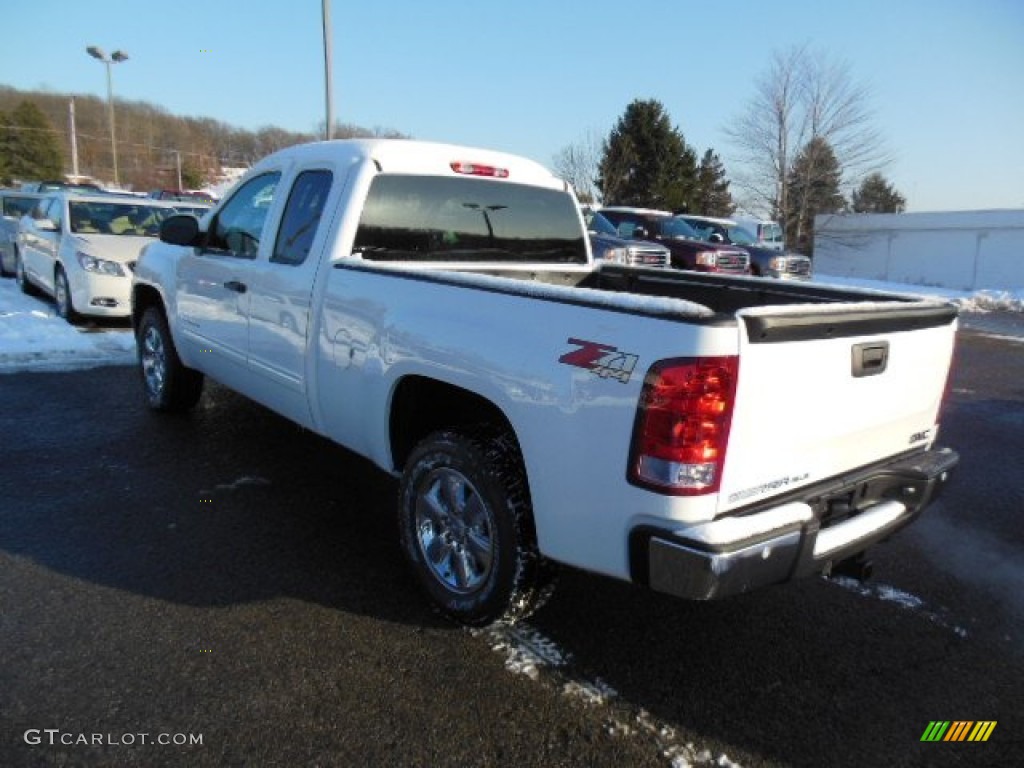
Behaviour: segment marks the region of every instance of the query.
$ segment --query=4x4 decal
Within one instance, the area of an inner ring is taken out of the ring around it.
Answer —
[[[560,356],[557,362],[592,371],[596,375],[602,378],[613,378],[625,384],[629,381],[634,370],[638,359],[637,355],[620,352],[616,347],[604,344],[569,337],[567,342],[579,348]]]

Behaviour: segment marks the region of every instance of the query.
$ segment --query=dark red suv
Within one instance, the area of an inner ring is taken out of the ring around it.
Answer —
[[[615,225],[622,238],[652,241],[664,245],[671,252],[671,264],[674,268],[705,272],[750,275],[750,255],[744,250],[735,246],[706,242],[688,223],[666,211],[613,206],[600,209],[600,213]]]

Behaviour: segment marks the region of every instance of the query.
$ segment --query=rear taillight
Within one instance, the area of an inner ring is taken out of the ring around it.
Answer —
[[[664,493],[676,495],[692,495],[716,492],[719,488],[733,410],[738,372],[738,356],[690,358],[661,361],[652,366],[646,377],[640,399],[630,456],[629,479],[632,483]]]

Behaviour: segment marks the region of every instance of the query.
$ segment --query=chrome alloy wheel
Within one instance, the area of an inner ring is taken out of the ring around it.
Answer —
[[[55,302],[58,315],[66,319],[70,318],[73,313],[70,291],[66,276],[62,269],[58,268],[55,274],[54,286],[55,290]]]
[[[471,593],[485,583],[490,575],[495,558],[493,530],[493,513],[472,484],[462,473],[448,467],[434,469],[424,480],[415,503],[415,523],[416,541],[433,576],[447,588],[461,594]]]
[[[153,325],[148,325],[145,329],[142,340],[141,351],[141,365],[146,388],[152,400],[159,399],[164,390],[167,373],[167,354],[163,338],[158,328]]]

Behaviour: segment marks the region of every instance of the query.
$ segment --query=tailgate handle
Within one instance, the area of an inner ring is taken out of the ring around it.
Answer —
[[[889,345],[887,341],[856,344],[852,348],[852,376],[856,378],[881,374],[885,371],[888,363]]]

